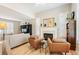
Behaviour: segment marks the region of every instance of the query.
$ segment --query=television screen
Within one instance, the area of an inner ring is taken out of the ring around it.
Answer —
[[[22,29],[22,32],[27,32],[27,29]]]

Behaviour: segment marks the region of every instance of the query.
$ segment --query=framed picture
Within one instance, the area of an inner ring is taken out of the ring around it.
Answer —
[[[55,18],[46,18],[48,19],[43,19],[43,23],[44,27],[54,27],[55,23]]]

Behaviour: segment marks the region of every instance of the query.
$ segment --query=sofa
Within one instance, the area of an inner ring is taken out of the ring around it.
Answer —
[[[30,37],[29,33],[26,34],[22,33],[21,33],[19,34],[7,35],[5,37],[6,40],[9,44],[11,49],[12,48],[13,48],[24,43],[28,42],[28,38]]]
[[[55,52],[53,53],[63,53],[64,51],[65,55],[68,51],[69,53],[70,47],[70,43],[69,43],[66,41],[59,39],[58,40],[56,39],[50,40],[52,39],[48,38],[48,42],[49,52],[51,53]]]

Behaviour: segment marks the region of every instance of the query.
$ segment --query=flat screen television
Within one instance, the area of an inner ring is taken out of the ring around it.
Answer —
[[[32,25],[30,24],[26,25],[21,25],[21,32],[24,33],[30,33],[31,36],[32,34]]]
[[[21,25],[21,32],[24,33],[28,33],[28,25]]]
[[[22,29],[23,34],[24,33],[27,32],[27,29]]]

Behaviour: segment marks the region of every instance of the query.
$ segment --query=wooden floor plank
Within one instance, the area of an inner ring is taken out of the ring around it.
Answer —
[[[25,44],[11,50],[13,55],[45,55],[45,51],[43,49],[41,53],[40,54],[40,49],[35,50],[34,48],[30,48],[30,47],[29,43],[27,43]],[[79,51],[76,51],[70,50],[68,54],[67,52],[67,55],[78,55],[79,53]],[[47,52],[47,55],[49,55],[49,52]],[[54,55],[59,55],[57,54],[51,54]]]

